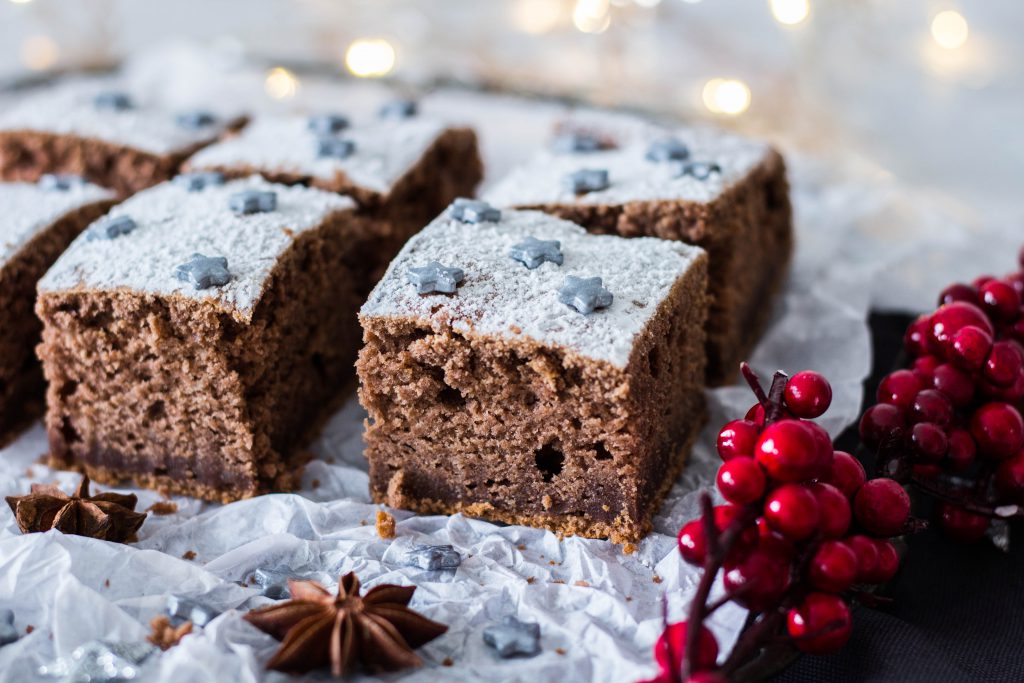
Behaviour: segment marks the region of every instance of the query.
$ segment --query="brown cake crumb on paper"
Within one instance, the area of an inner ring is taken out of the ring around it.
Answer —
[[[197,554],[194,550],[188,550],[182,555],[182,559],[184,559],[188,561],[192,561],[196,558]]]
[[[567,652],[566,648],[558,647],[556,649],[555,647],[555,652],[560,655],[565,655]]]
[[[454,665],[454,661],[450,657],[446,657],[442,662],[442,666],[449,667],[453,666]]]
[[[663,581],[662,577],[658,576],[659,575],[655,575],[652,577],[652,581],[656,584],[661,584]]]
[[[147,511],[159,516],[164,516],[173,514],[178,511],[178,506],[174,501],[157,501],[147,508]]]
[[[623,552],[628,555],[634,554],[637,550],[637,546],[632,542],[628,542],[623,545]]]
[[[577,580],[574,584],[575,586],[580,587],[590,587],[590,583],[585,580]]]
[[[393,539],[396,535],[396,523],[394,517],[390,514],[383,510],[378,510],[376,514],[376,530],[380,538],[385,539]]]
[[[177,645],[185,635],[190,634],[193,630],[193,625],[191,621],[186,621],[177,627],[173,627],[168,617],[164,615],[160,615],[153,618],[150,623],[151,632],[145,640],[165,651]]]

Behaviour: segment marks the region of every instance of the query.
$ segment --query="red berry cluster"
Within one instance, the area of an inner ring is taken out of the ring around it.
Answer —
[[[850,597],[861,592],[857,585],[885,583],[895,575],[900,560],[889,538],[903,533],[910,515],[910,497],[896,481],[886,478],[868,480],[860,462],[848,453],[834,450],[828,433],[812,420],[826,412],[833,396],[828,381],[818,373],[806,371],[789,378],[779,372],[767,397],[747,365],[743,371],[759,400],[742,419],[727,423],[719,433],[717,447],[723,462],[717,475],[717,488],[727,503],[712,507],[709,496],[704,499],[704,516],[684,525],[678,535],[678,546],[684,561],[702,567],[704,572],[687,621],[669,625],[654,648],[662,672],[654,681],[710,681],[730,675],[760,648],[756,643],[786,634],[799,650],[812,653],[829,653],[843,646],[851,634]],[[728,600],[747,608],[755,617],[722,667],[717,667],[718,644],[703,623],[704,618]],[[720,570],[726,594],[722,600],[707,605],[710,587]],[[687,625],[699,623],[701,629],[689,632]]]
[[[864,414],[859,427],[863,443],[879,452],[881,470],[902,481],[910,481],[939,498],[938,524],[948,535],[961,540],[976,540],[983,537],[997,508],[1009,504],[1024,504],[1024,420],[1018,407],[1024,397],[1024,252],[1020,271],[1001,279],[985,276],[969,284],[954,284],[942,291],[936,311],[919,317],[905,332],[905,349],[912,359],[912,367],[891,373],[879,384],[877,403]],[[969,486],[955,484],[962,479],[971,479]]]

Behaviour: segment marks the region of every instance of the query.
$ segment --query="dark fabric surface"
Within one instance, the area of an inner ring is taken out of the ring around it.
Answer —
[[[850,642],[841,652],[830,656],[803,656],[773,680],[778,683],[877,682],[900,682],[957,683],[961,681],[1024,682],[1024,528],[1017,526],[1012,530],[1014,542],[1009,553],[1002,552],[986,540],[970,546],[948,541],[933,529],[909,538],[900,574],[884,592],[894,602],[881,609],[857,607],[854,613],[854,631]],[[893,315],[873,315],[871,321],[875,350],[873,375],[866,385],[866,396],[873,397],[879,380],[893,368],[901,348],[902,334],[911,318]],[[856,446],[856,434],[851,431],[841,437],[839,447],[849,451]]]

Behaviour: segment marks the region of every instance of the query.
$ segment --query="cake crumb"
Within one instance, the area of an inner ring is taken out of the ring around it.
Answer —
[[[565,584],[565,580],[559,579],[555,579],[551,581],[553,582],[551,583],[560,584]]]
[[[575,586],[582,587],[590,587],[590,583],[584,580],[577,580],[574,584]]]
[[[658,575],[653,575],[652,579],[655,584],[659,584],[662,583],[663,579]]]
[[[27,625],[25,630],[26,634],[31,634],[35,629],[34,625],[28,624],[30,625]]]
[[[110,586],[110,580],[109,578],[104,581],[104,587],[109,588]]]
[[[178,507],[175,502],[167,500],[163,500],[161,501],[157,501],[147,508],[147,511],[159,516],[163,516],[173,514],[178,511]]]
[[[197,556],[196,552],[192,550],[188,550],[182,555],[182,559],[190,561],[194,560]]]
[[[526,580],[528,584],[532,584],[535,583],[535,577],[527,577],[527,579]]]
[[[173,627],[168,617],[164,615],[158,615],[150,621],[151,632],[145,640],[165,651],[178,644],[184,636],[190,634],[193,629],[193,625],[191,621],[186,621],[177,627]]]
[[[361,519],[359,523],[360,523],[360,526],[366,526],[368,521]]]
[[[33,471],[32,467],[28,467],[25,471],[25,475],[30,478],[34,478],[35,476],[34,469]]]
[[[556,649],[555,647],[555,652],[560,655],[565,655],[567,651],[564,648],[558,647]]]
[[[376,514],[376,530],[381,539],[392,539],[396,537],[395,526],[395,521],[393,516],[383,510],[378,510]]]
[[[558,564],[555,560],[549,560],[549,565],[554,566]]]
[[[551,496],[546,494],[542,498],[542,505],[545,510],[550,510],[553,506],[553,500]]]
[[[636,545],[630,542],[623,545],[623,552],[628,555],[631,555],[635,553],[637,549]]]
[[[604,503],[601,507],[602,510],[606,512],[609,512],[611,508],[610,507],[609,505],[605,504]]]
[[[631,596],[626,596],[625,600],[627,601],[625,602],[631,602],[633,601],[633,597]]]
[[[320,480],[318,479],[313,479],[311,482],[311,488],[315,490],[319,488],[321,484]]]
[[[524,544],[519,544],[516,546],[518,550],[523,551],[526,549],[526,545]]]
[[[453,666],[454,662],[450,657],[446,657],[442,662],[442,666],[449,667]]]

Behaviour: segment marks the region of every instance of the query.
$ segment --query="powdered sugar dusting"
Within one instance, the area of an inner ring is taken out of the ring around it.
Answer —
[[[435,119],[413,117],[406,119],[377,121],[344,129],[338,137],[355,142],[354,154],[345,158],[322,158],[318,156],[316,135],[307,128],[307,117],[268,117],[257,119],[238,135],[202,150],[189,160],[189,168],[197,169],[245,167],[260,171],[283,172],[331,181],[338,173],[346,175],[353,185],[384,194],[419,161],[429,147],[445,129],[446,125]]]
[[[34,183],[12,182],[0,184],[0,267],[5,264],[25,245],[63,216],[88,204],[114,198],[112,192],[91,184],[74,185],[65,190],[47,190]]]
[[[112,239],[89,240],[83,233],[40,282],[40,292],[85,289],[110,291],[124,289],[143,293],[189,297],[210,303],[228,311],[241,320],[249,321],[277,260],[301,232],[316,228],[333,212],[355,208],[353,200],[333,193],[302,187],[285,187],[252,176],[192,193],[169,181],[139,193],[111,210],[110,216],[129,215],[139,226],[131,233]],[[175,268],[187,262],[193,253],[227,258],[232,279],[227,285],[200,290],[175,278]],[[230,195],[246,189],[268,190],[277,193],[276,211],[237,216],[229,208]]]
[[[237,118],[237,114],[222,113],[214,124],[192,128],[180,125],[176,116],[182,112],[166,107],[156,100],[128,90],[134,106],[124,110],[97,109],[93,103],[97,94],[119,90],[122,84],[112,81],[90,81],[64,83],[25,96],[0,116],[0,131],[37,131],[99,140],[158,155],[183,151],[196,145],[214,140],[224,131],[228,122]]]
[[[430,320],[434,325],[450,324],[454,329],[507,338],[529,338],[544,344],[567,348],[585,356],[626,368],[637,336],[643,330],[676,281],[691,267],[703,250],[677,242],[646,238],[625,239],[614,236],[591,235],[575,224],[535,211],[505,211],[499,223],[464,224],[447,216],[439,217],[409,242],[394,261],[361,310],[361,316],[407,317]],[[603,278],[604,287],[611,291],[615,299],[610,307],[584,315],[558,301],[558,291],[568,275]],[[407,279],[408,268],[423,266],[431,261],[465,270],[465,279],[454,294],[419,295]],[[508,255],[510,248],[529,236],[562,242],[563,266],[546,261],[532,271]]]
[[[559,154],[548,151],[541,152],[529,162],[515,169],[485,195],[485,199],[498,206],[525,206],[547,204],[619,205],[637,201],[678,200],[697,202],[710,202],[733,185],[743,180],[767,155],[769,148],[766,144],[705,127],[668,130],[649,127],[625,138],[619,148],[594,152]],[[717,163],[721,170],[704,180],[688,175],[678,176],[675,164],[648,161],[645,156],[649,143],[660,135],[673,135],[689,146],[691,161]],[[609,173],[610,186],[604,190],[577,195],[565,189],[562,178],[580,169],[606,169]],[[594,127],[592,123],[578,126],[588,130]],[[572,129],[570,121],[566,127]]]

